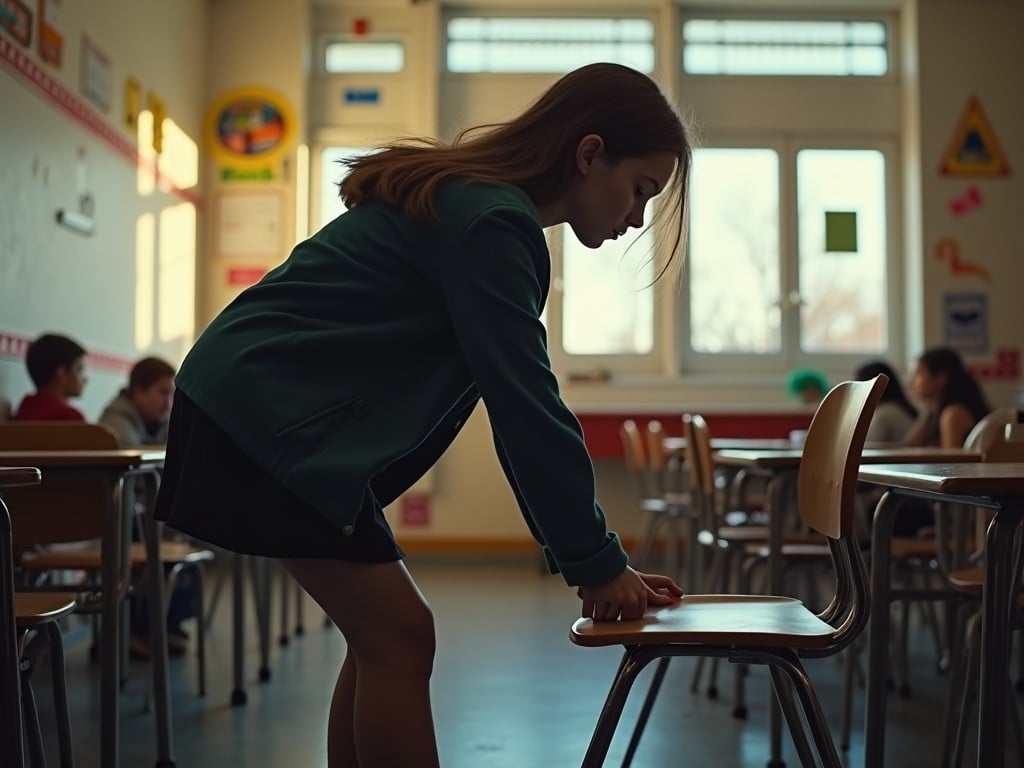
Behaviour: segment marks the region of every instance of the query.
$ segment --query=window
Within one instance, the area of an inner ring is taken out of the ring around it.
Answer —
[[[396,41],[366,41],[330,40],[325,45],[323,62],[325,71],[329,74],[364,73],[398,73],[404,69],[404,44]]]
[[[690,74],[713,75],[856,76],[881,76],[890,71],[886,25],[879,21],[773,20],[745,19],[691,19],[683,23],[683,70]]]
[[[652,20],[637,18],[596,18],[454,17],[447,21],[447,66],[450,72],[465,73],[500,72],[509,73],[563,73],[594,61],[609,61],[631,66],[647,73],[654,70],[654,26]]]
[[[719,368],[724,360],[756,355],[761,369],[774,358],[777,370],[826,355],[885,355],[889,350],[890,302],[888,243],[886,157],[881,148],[818,148],[780,141],[779,146],[699,148],[695,151],[692,175],[688,280],[689,286],[688,341],[683,356],[692,368]]]

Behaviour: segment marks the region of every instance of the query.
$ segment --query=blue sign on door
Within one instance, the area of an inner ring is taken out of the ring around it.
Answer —
[[[375,105],[379,103],[380,99],[380,89],[376,88],[348,88],[344,90],[343,99],[345,104],[350,105]]]

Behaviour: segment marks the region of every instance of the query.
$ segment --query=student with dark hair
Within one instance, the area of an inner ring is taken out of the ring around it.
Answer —
[[[890,365],[883,361],[877,360],[863,364],[855,371],[854,378],[860,381],[869,380],[882,373],[888,377],[888,383],[872,418],[867,435],[867,442],[877,442],[901,444],[905,442],[918,414],[917,410],[907,397],[896,373]]]
[[[926,406],[907,439],[908,445],[954,447],[962,447],[967,436],[976,424],[991,410],[978,383],[965,367],[959,353],[949,347],[934,347],[927,350],[919,357],[911,382],[912,392]]]
[[[128,384],[106,407],[100,417],[99,422],[107,426],[117,435],[120,446],[126,448],[148,445],[162,445],[166,443],[168,423],[175,389],[174,378],[176,371],[171,364],[157,357],[147,357],[137,362],[130,372]]]
[[[82,412],[69,404],[67,400],[80,396],[87,380],[84,374],[84,359],[87,351],[76,342],[66,336],[55,334],[44,334],[36,339],[29,345],[26,355],[26,367],[36,389],[34,393],[24,396],[12,418],[21,421],[59,420],[68,421],[86,421]]]
[[[429,692],[435,645],[434,617],[405,566],[383,511],[444,453],[480,399],[486,403],[497,455],[529,529],[543,547],[550,568],[578,590],[583,614],[598,620],[639,619],[649,605],[668,605],[683,593],[670,578],[635,572],[595,497],[595,478],[579,423],[560,398],[541,319],[552,273],[544,228],[567,222],[583,245],[593,248],[642,226],[650,199],[665,193],[655,215],[667,219],[671,258],[681,244],[691,147],[686,127],[672,104],[648,76],[621,65],[593,64],[566,74],[517,117],[444,143],[429,140],[401,142],[352,161],[340,193],[349,209],[292,251],[291,257],[230,304],[201,335],[179,371],[164,474],[155,515],[182,531],[232,550],[278,558],[342,631],[348,647],[331,703],[327,745],[329,766],[438,766]]]

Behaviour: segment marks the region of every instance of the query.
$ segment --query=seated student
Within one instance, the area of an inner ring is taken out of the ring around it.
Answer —
[[[882,394],[881,399],[872,417],[867,436],[867,441],[900,444],[904,443],[919,413],[907,397],[893,368],[883,361],[877,360],[862,364],[854,373],[854,379],[861,381],[869,380],[882,373],[888,377],[888,383]]]
[[[56,334],[44,334],[30,344],[26,354],[26,365],[30,376],[36,388],[36,392],[25,396],[16,409],[13,418],[19,421],[59,420],[64,421],[86,421],[83,413],[69,404],[68,399],[80,396],[85,386],[84,365],[85,349],[72,339]]]
[[[962,447],[969,432],[990,410],[979,385],[965,367],[959,354],[954,349],[939,346],[930,348],[920,355],[911,379],[911,389],[916,399],[922,403],[923,409],[904,441],[909,446],[944,447],[949,448]],[[912,535],[932,525],[935,513],[930,505],[918,499],[906,499],[896,517],[894,531],[896,535]]]
[[[147,357],[137,362],[130,372],[128,385],[106,406],[98,422],[107,426],[115,433],[122,448],[166,444],[168,422],[175,389],[174,378],[177,370],[169,363],[157,357]]]
[[[949,347],[934,347],[927,350],[919,357],[911,382],[912,392],[926,406],[906,439],[907,445],[942,447],[962,447],[967,436],[976,424],[991,410],[978,383],[965,367],[959,354]]]
[[[801,403],[813,405],[818,405],[830,388],[827,377],[819,371],[808,368],[799,368],[792,371],[789,376],[787,387],[789,394],[797,399]]]
[[[98,421],[112,430],[117,436],[121,448],[166,444],[168,422],[175,389],[174,378],[176,371],[171,364],[157,357],[147,357],[137,362],[130,371],[128,385],[106,406]],[[183,573],[169,597],[167,621],[168,655],[179,656],[186,652],[188,637],[180,622],[195,615],[195,595],[194,586]],[[130,652],[134,658],[149,658],[147,604],[142,596],[133,596],[131,601]]]

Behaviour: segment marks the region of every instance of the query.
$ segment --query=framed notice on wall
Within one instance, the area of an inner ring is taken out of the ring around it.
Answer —
[[[276,262],[284,258],[286,248],[284,234],[285,221],[284,210],[285,199],[283,190],[271,189],[225,189],[216,196],[216,210],[215,249],[218,257],[240,260],[270,260]]]

